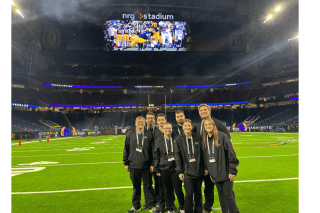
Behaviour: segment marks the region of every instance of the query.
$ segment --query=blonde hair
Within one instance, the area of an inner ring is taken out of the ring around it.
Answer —
[[[204,127],[206,121],[211,123],[213,126],[213,127],[214,143],[216,147],[220,148],[218,141],[218,131],[214,121],[210,118],[207,118],[203,120],[203,136],[204,146],[206,149],[207,145],[207,136],[208,134]]]
[[[211,107],[209,105],[205,104],[200,104],[198,107],[198,111],[200,111],[200,108],[206,106],[204,107],[208,107],[207,108],[211,113]]]
[[[163,126],[168,125],[170,125],[172,128],[172,124],[168,122],[167,122],[163,124]]]
[[[189,122],[192,126],[192,121],[189,119],[185,119],[182,121],[182,126],[185,122]]]
[[[138,116],[137,118],[136,116],[135,122],[139,119],[147,120],[142,116]]]

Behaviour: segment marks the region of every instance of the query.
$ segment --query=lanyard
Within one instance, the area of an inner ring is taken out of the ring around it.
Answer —
[[[181,134],[179,127],[178,125],[178,130],[180,136]]]
[[[200,131],[200,135],[202,135],[203,122],[203,121],[202,119]]]
[[[209,142],[209,138],[207,134],[207,138],[208,152],[208,153],[210,157],[210,153]],[[213,142],[212,150],[212,154],[214,154],[214,144]]]
[[[166,141],[168,140],[165,138],[163,139],[165,139],[165,143],[166,147],[167,155],[169,155],[167,143]],[[171,146],[171,153],[173,153],[173,148],[172,139],[170,136]]]
[[[136,130],[137,144],[139,148],[139,139],[138,135],[139,135],[137,131]],[[142,132],[142,142],[141,147],[143,147],[144,137],[144,132]]]
[[[194,150],[193,139],[191,135],[191,139],[192,151],[193,156],[194,154]],[[189,146],[188,142],[188,138],[186,136],[186,141],[187,145],[188,155],[190,155]]]

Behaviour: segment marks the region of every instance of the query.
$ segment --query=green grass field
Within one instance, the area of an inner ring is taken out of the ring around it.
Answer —
[[[124,213],[132,207],[131,201],[132,195],[132,184],[128,174],[125,170],[122,161],[122,156],[125,136],[102,136],[100,137],[85,137],[52,139],[48,142],[22,141],[22,146],[18,146],[18,141],[12,141],[12,212],[20,213],[29,212],[35,213],[40,212],[78,212],[98,212]],[[283,133],[232,133],[231,135],[235,150],[240,162],[238,169],[239,173],[235,180],[234,187],[237,205],[241,213],[288,212],[298,212],[298,192],[299,134]],[[215,187],[215,199],[213,212],[221,212],[219,203],[218,194]],[[143,193],[141,204],[144,204]],[[175,205],[178,207],[177,198]],[[140,212],[150,212],[146,210]]]

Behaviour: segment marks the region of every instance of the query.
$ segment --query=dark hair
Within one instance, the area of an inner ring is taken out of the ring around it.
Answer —
[[[156,119],[159,119],[157,118],[162,116],[165,117],[166,120],[166,118],[164,114],[163,113],[159,113],[156,115]]]
[[[175,112],[175,116],[177,114],[183,113],[181,114],[184,114],[184,111],[180,110],[176,110]]]
[[[218,141],[218,131],[214,121],[212,120],[214,119],[208,118],[207,118],[203,120],[203,136],[204,146],[206,149],[207,145],[207,132],[205,130],[204,125],[206,121],[209,121],[213,126],[213,127],[214,143],[216,147],[220,148]]]
[[[152,112],[148,112],[146,115],[146,116],[149,115],[153,115],[151,116],[155,117],[155,114]]]

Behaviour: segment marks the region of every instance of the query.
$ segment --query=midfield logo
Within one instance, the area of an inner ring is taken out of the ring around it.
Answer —
[[[134,13],[136,14],[122,14],[122,19],[140,20],[174,20],[174,15],[165,15],[161,13],[155,14],[146,13],[148,14],[141,14],[138,10]]]

